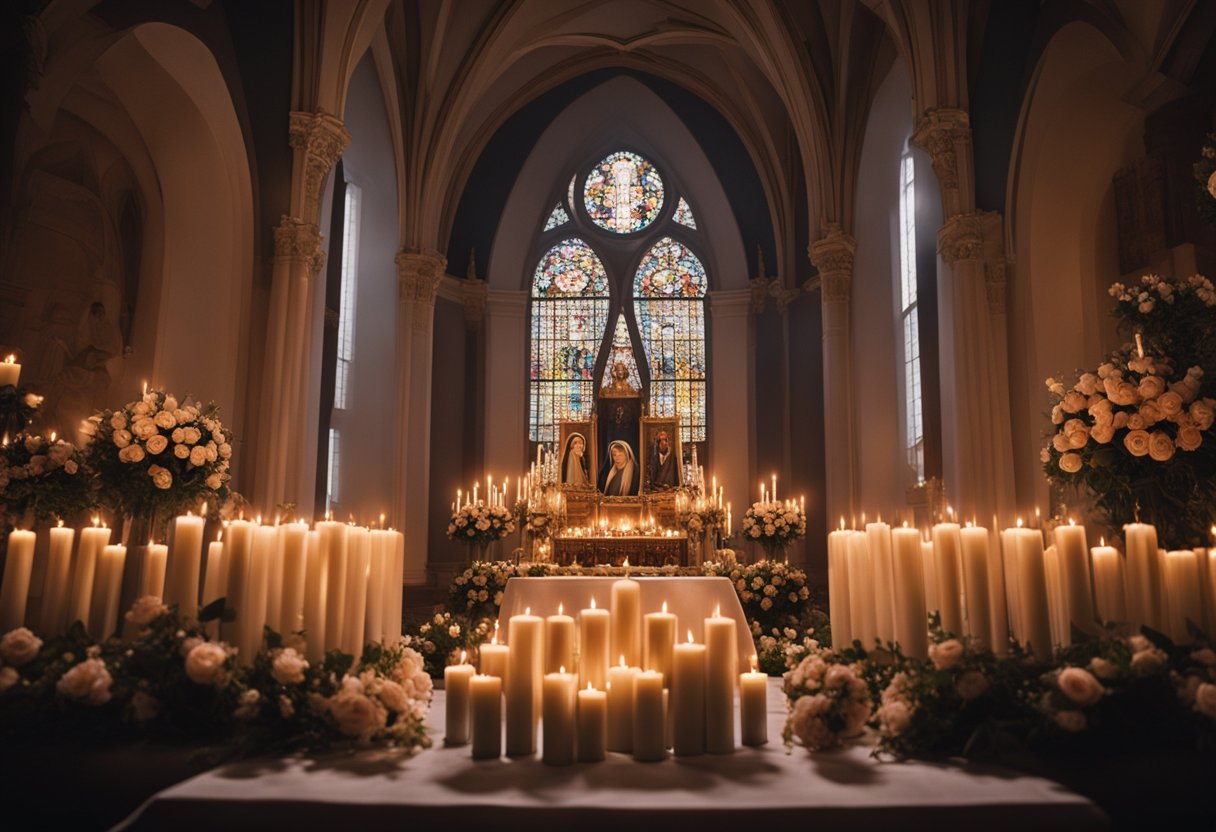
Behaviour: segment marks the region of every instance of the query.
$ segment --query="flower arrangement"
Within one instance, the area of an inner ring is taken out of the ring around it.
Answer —
[[[718,563],[708,563],[703,566],[703,574],[710,576],[722,576],[730,579],[735,588],[747,619],[752,623],[753,637],[776,628],[797,627],[802,623],[810,608],[810,591],[805,572],[780,561],[765,560],[749,565]]]
[[[1197,190],[1196,194],[1199,212],[1208,222],[1216,222],[1216,133],[1208,133],[1202,146],[1200,160],[1193,164],[1193,172],[1196,183]]]
[[[6,436],[13,437],[20,433],[26,432],[34,417],[44,401],[44,397],[31,392],[26,388],[3,384],[0,388],[0,433]]]
[[[525,532],[530,538],[541,539],[548,537],[552,532],[554,524],[551,515],[547,510],[539,508],[530,508],[526,506],[519,514]]]
[[[717,530],[725,527],[726,516],[724,508],[711,504],[707,504],[701,507],[693,506],[679,513],[677,517],[679,524],[685,531],[692,545],[696,546],[703,540],[706,534],[712,534]]]
[[[780,676],[793,669],[804,659],[819,648],[819,643],[814,637],[815,629],[786,628],[772,628],[767,632],[761,632],[755,636],[757,662],[759,670],[771,676]]]
[[[469,502],[458,508],[452,513],[446,534],[450,539],[465,542],[483,548],[490,543],[504,538],[514,532],[516,527],[516,519],[512,510],[502,505],[488,505],[483,502],[473,503]]]
[[[24,434],[0,448],[0,499],[9,515],[19,517],[30,511],[36,520],[45,521],[54,516],[69,518],[91,507],[94,499],[89,474],[84,468],[81,454],[73,444],[67,440]]]
[[[265,647],[247,664],[237,664],[232,646],[209,639],[199,623],[187,620],[152,596],[140,598],[125,616],[133,635],[95,643],[78,623],[68,634],[45,642],[24,627],[0,637],[0,734],[43,738],[51,733],[107,739],[148,736],[172,739],[195,737],[221,741],[225,756],[322,749],[336,743],[397,747],[410,752],[431,745],[424,725],[431,694],[431,678],[424,672],[422,656],[403,643],[368,645],[360,659],[333,650],[321,662],[310,662],[268,628]]]
[[[791,542],[805,535],[806,531],[806,517],[799,505],[791,501],[759,501],[750,505],[744,516],[742,530],[745,539],[756,541],[762,545],[769,557],[780,555]]]
[[[489,618],[497,618],[506,584],[510,578],[526,574],[520,565],[506,561],[475,561],[461,573],[455,576],[449,590],[449,603],[452,608],[462,611],[470,621],[478,621]]]
[[[450,664],[458,651],[464,650],[471,654],[481,644],[489,640],[494,630],[489,618],[483,618],[470,624],[444,611],[423,622],[415,629],[406,633],[404,643],[413,648],[422,656],[427,673],[433,678],[442,678],[445,667]]]
[[[787,745],[800,745],[812,752],[835,748],[847,740],[860,735],[871,715],[872,707],[869,689],[860,663],[834,662],[832,650],[815,650],[786,674],[783,689],[789,701],[790,711],[783,734]]]
[[[228,495],[229,463],[232,454],[231,435],[218,419],[218,408],[213,404],[204,405],[180,400],[162,390],[148,390],[141,398],[115,410],[102,411],[84,422],[84,430],[93,437],[86,450],[86,461],[97,476],[102,503],[127,515],[158,515],[163,517],[182,512],[202,502],[220,505]]]
[[[1205,395],[1205,367],[1216,360],[1216,291],[1208,280],[1197,275],[1179,282],[1147,274],[1136,288],[1116,283],[1109,289],[1116,302],[1116,316],[1137,334],[1137,346],[1126,345],[1092,372],[1083,372],[1070,387],[1052,377],[1046,383],[1053,400],[1051,419],[1055,428],[1041,454],[1046,474],[1054,482],[1077,487],[1091,496],[1095,507],[1115,529],[1139,517],[1156,524],[1169,547],[1199,545],[1216,511],[1216,400]]]

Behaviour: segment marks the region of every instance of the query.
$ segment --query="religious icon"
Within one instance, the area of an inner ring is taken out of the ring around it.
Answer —
[[[642,465],[644,472],[643,491],[647,493],[678,488],[683,484],[683,463],[679,419],[672,417],[643,417],[642,422]]]
[[[591,485],[587,453],[587,442],[585,437],[582,433],[574,432],[567,437],[563,446],[560,461],[560,480],[563,485],[582,487]]]
[[[600,478],[602,494],[609,497],[636,496],[639,491],[639,472],[635,461],[636,457],[630,445],[623,440],[615,440],[608,444],[608,459]]]

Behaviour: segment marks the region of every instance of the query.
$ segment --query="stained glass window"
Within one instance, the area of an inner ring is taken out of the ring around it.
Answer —
[[[571,218],[559,202],[554,207],[549,216],[543,228],[544,231],[549,231],[559,227],[569,222]]]
[[[706,439],[706,367],[704,321],[704,300],[707,288],[707,276],[699,259],[683,243],[668,237],[658,241],[644,256],[634,279],[634,302],[639,330],[650,371],[650,414],[658,416],[680,415],[684,442],[700,442]]]
[[[652,164],[636,154],[622,151],[611,154],[592,169],[584,187],[584,204],[589,217],[600,228],[621,234],[634,232],[643,229],[654,221],[663,205],[664,190],[661,178]]]
[[[614,331],[610,355],[605,370],[603,382],[606,386],[610,381],[611,370],[618,363],[624,363],[629,372],[628,383],[636,389],[640,390],[642,386],[636,361],[624,313],[618,315]]]
[[[603,263],[587,243],[571,237],[555,245],[541,258],[533,277],[531,313],[530,439],[535,442],[557,442],[560,419],[589,419],[594,405],[594,369],[608,317],[608,282]]]
[[[676,209],[673,217],[674,221],[695,230],[697,227],[691,208],[682,196],[678,201]]]

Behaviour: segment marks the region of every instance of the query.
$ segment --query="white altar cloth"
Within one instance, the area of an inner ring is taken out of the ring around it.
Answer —
[[[319,830],[382,828],[452,830],[570,829],[579,832],[614,830],[756,829],[761,823],[773,829],[964,829],[1078,832],[1109,827],[1109,818],[1088,800],[1050,781],[992,766],[877,762],[865,745],[811,756],[798,747],[787,755],[780,738],[786,713],[778,679],[769,682],[769,746],[757,749],[740,747],[735,753],[641,763],[612,752],[604,763],[549,767],[539,757],[472,761],[469,746],[443,748],[444,693],[437,690],[429,721],[437,746],[410,758],[374,751],[244,761],[204,773],[154,795],[118,828],[136,830],[292,829]]]
[[[689,629],[697,643],[704,643],[704,619],[713,616],[716,607],[722,616],[733,618],[736,622],[740,672],[748,669],[755,646],[737,594],[729,579],[721,577],[630,576],[640,584],[642,614],[659,611],[665,601],[669,611],[677,616],[677,640],[683,642]],[[621,578],[605,576],[512,577],[507,583],[499,615],[499,639],[507,641],[509,618],[530,608],[533,615],[546,616],[557,613],[559,602],[564,603],[564,613],[577,618],[580,610],[590,607],[593,598],[599,608],[611,609],[611,585]]]

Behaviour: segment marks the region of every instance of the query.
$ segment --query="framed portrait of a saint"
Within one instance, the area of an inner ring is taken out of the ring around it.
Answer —
[[[561,420],[560,431],[558,481],[562,487],[577,490],[594,490],[597,469],[595,456],[594,423],[590,420]]]
[[[683,469],[679,422],[677,417],[642,417],[641,422],[640,452],[643,475],[643,493],[660,492],[680,487],[682,483]]]

